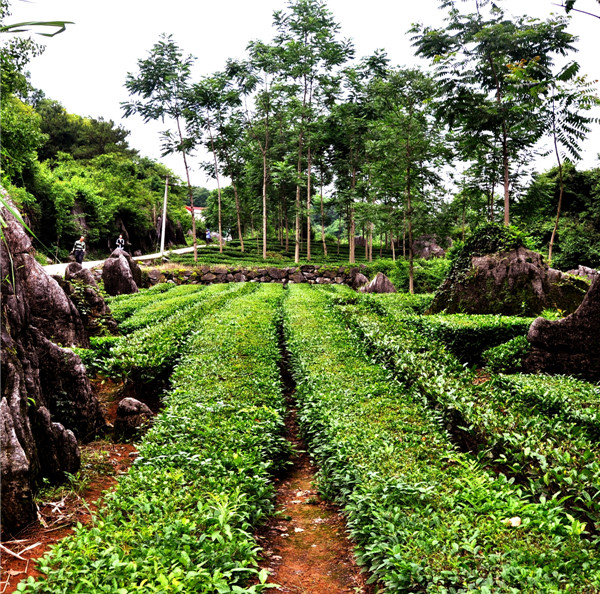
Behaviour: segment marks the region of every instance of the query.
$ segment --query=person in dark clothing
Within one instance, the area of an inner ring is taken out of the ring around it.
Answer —
[[[82,264],[86,250],[85,237],[81,235],[80,239],[75,242],[71,253],[75,256],[76,261],[80,264]]]
[[[124,250],[125,246],[125,241],[121,233],[116,241],[116,247],[121,250]]]

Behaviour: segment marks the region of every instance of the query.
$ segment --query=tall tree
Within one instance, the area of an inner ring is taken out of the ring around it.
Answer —
[[[597,123],[598,119],[588,115],[589,109],[600,104],[594,82],[589,81],[587,77],[579,75],[580,67],[577,62],[570,62],[547,80],[539,81],[535,74],[537,63],[523,61],[510,66],[512,79],[526,89],[542,105],[546,118],[546,130],[551,139],[557,162],[559,177],[559,194],[555,221],[548,249],[548,260],[550,265],[561,213],[564,190],[563,165],[565,160],[574,162],[581,159],[581,144],[589,132],[592,123]]]
[[[501,179],[504,190],[504,224],[510,223],[510,161],[518,161],[520,155],[534,146],[543,134],[543,117],[532,97],[515,84],[510,74],[510,65],[524,61],[537,63],[535,74],[539,81],[548,78],[554,57],[571,51],[574,37],[566,31],[567,17],[556,17],[542,22],[523,15],[511,21],[496,3],[489,0],[475,0],[476,12],[464,14],[456,7],[458,3],[453,0],[440,0],[442,7],[448,9],[446,29],[434,29],[418,25],[412,28],[417,54],[432,60],[445,97],[440,103],[440,113],[450,125],[458,128],[461,134],[471,136],[480,141],[490,136],[499,137],[502,159]],[[479,156],[466,152],[465,158],[470,159]],[[483,13],[487,6],[490,12]]]
[[[299,261],[301,237],[301,204],[302,176],[306,181],[307,241],[307,259],[310,260],[310,228],[312,149],[311,125],[315,117],[315,103],[327,102],[335,92],[337,84],[335,69],[347,61],[353,54],[353,48],[350,42],[337,39],[339,26],[322,0],[289,0],[287,12],[275,11],[274,20],[278,32],[275,41],[280,50],[284,69],[283,75],[291,84],[289,88],[294,94],[298,110],[297,143],[296,230],[295,263]],[[306,171],[303,176],[304,162],[306,158]]]
[[[432,101],[437,91],[435,81],[417,69],[399,69],[390,71],[385,79],[374,80],[373,89],[378,116],[370,126],[372,139],[369,144],[370,160],[373,164],[371,177],[378,177],[373,182],[387,191],[403,198],[403,212],[407,225],[409,265],[409,292],[414,293],[413,233],[417,210],[414,203],[420,202],[422,211],[431,210],[432,204],[427,204],[427,197],[434,193],[425,191],[440,182],[439,170],[447,155],[447,146],[442,135],[441,125],[433,113]]]
[[[269,155],[271,140],[271,122],[279,94],[277,87],[277,74],[280,69],[280,60],[277,49],[273,46],[258,41],[254,41],[248,44],[249,59],[245,61],[228,61],[227,72],[236,82],[240,95],[243,99],[245,126],[252,143],[258,147],[262,160],[262,247],[263,259],[267,259],[268,197],[267,192],[269,173]],[[248,103],[253,100],[253,107]]]
[[[163,156],[175,152],[181,153],[184,162],[191,212],[194,213],[194,201],[188,163],[188,157],[193,147],[193,140],[183,136],[185,127],[184,110],[191,72],[191,67],[195,59],[190,55],[185,57],[171,35],[163,35],[148,53],[148,58],[138,60],[138,70],[136,74],[128,73],[125,86],[132,97],[140,97],[131,101],[120,103],[126,118],[138,113],[146,123],[151,120],[160,120],[164,122],[166,118],[173,120],[176,128],[175,135],[170,128],[162,132],[163,144]],[[192,215],[192,225],[194,260],[197,263],[197,243],[195,217]]]

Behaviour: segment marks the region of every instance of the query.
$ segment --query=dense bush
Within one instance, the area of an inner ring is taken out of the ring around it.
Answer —
[[[148,593],[256,593],[262,591],[268,575],[257,570],[258,547],[253,537],[253,528],[274,510],[269,473],[281,465],[290,448],[282,437],[284,406],[278,368],[279,357],[277,325],[282,286],[266,284],[248,296],[241,293],[220,310],[194,317],[195,331],[173,376],[173,387],[166,400],[166,407],[142,442],[137,459],[127,475],[120,478],[117,490],[109,494],[89,526],[78,525],[74,535],[61,541],[37,566],[43,575],[38,579],[30,578],[18,586],[18,592],[107,594]],[[258,576],[257,585],[243,588],[251,576]]]
[[[382,580],[391,591],[466,592],[555,592],[562,589],[593,590],[600,586],[600,560],[594,540],[588,543],[583,536],[585,524],[568,516],[558,499],[547,497],[530,498],[528,488],[520,489],[506,475],[485,471],[472,457],[457,450],[439,423],[439,411],[422,406],[424,385],[442,395],[468,384],[468,378],[457,383],[446,375],[442,350],[430,357],[428,339],[414,348],[406,341],[412,336],[418,341],[420,336],[406,327],[394,353],[402,358],[395,364],[400,384],[384,368],[370,362],[362,348],[382,333],[376,316],[369,331],[365,325],[359,341],[347,334],[346,324],[352,321],[352,310],[331,310],[326,291],[299,285],[290,288],[290,296],[284,303],[284,324],[296,380],[301,422],[320,467],[319,489],[345,505],[350,531],[358,546],[358,559],[373,572],[373,580]],[[459,371],[462,366],[447,357],[448,365]],[[510,518],[518,518],[520,526],[512,526]],[[365,324],[373,314],[365,313]],[[350,302],[357,298],[348,292]]]
[[[525,335],[515,337],[504,343],[486,350],[482,355],[486,368],[494,373],[514,373],[522,370],[523,361],[530,349],[530,345]]]

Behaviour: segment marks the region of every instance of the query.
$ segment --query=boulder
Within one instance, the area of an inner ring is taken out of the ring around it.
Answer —
[[[358,272],[353,276],[352,281],[352,288],[356,290],[358,290],[365,285],[369,284],[369,280],[366,276],[360,272]]]
[[[527,337],[532,349],[524,362],[524,368],[529,372],[542,372],[556,374],[566,374],[578,376],[594,382],[600,381],[600,300],[600,275],[595,275],[590,288],[578,309],[570,315],[560,320],[550,321],[544,318],[537,318],[530,327]]]
[[[141,270],[138,265],[127,252],[117,249],[110,256],[105,262],[103,268],[102,275],[105,291],[112,296],[123,294],[129,294],[138,292],[138,286],[141,286],[142,280]]]
[[[396,289],[387,276],[381,272],[378,272],[375,278],[368,284],[361,287],[359,291],[366,293],[395,293]]]
[[[438,257],[445,258],[445,250],[437,244],[437,239],[435,236],[427,235],[423,235],[413,241],[413,257],[427,259]]]
[[[533,316],[550,307],[571,313],[579,306],[588,288],[586,281],[572,278],[546,265],[541,254],[523,247],[518,247],[509,251],[471,256],[469,265],[461,271],[453,269],[437,291],[429,311],[435,313],[443,311],[450,313],[495,314]]]
[[[60,277],[54,277],[72,301],[79,312],[88,336],[97,336],[109,334],[118,335],[118,325],[100,291],[94,276],[89,269],[83,269],[79,263],[72,263],[67,266],[64,279]]]
[[[593,277],[600,274],[600,271],[585,266],[579,265],[577,269],[570,270],[565,273],[574,276],[580,276],[588,278],[591,281]]]
[[[152,410],[145,404],[134,398],[129,397],[122,399],[118,406],[114,426],[114,436],[116,440],[130,440],[138,437],[151,426],[154,416]]]
[[[0,214],[6,222],[0,247],[0,265],[3,271],[1,286],[1,362],[2,392],[0,402],[1,495],[2,500],[1,521],[3,533],[13,534],[37,518],[32,496],[43,479],[60,480],[66,472],[76,472],[81,460],[76,438],[90,439],[104,428],[105,423],[98,402],[93,394],[80,358],[71,351],[57,344],[89,346],[89,342],[82,322],[76,308],[57,282],[47,274],[34,258],[31,243],[22,226],[5,207]],[[2,191],[4,200],[9,202],[8,196]]]

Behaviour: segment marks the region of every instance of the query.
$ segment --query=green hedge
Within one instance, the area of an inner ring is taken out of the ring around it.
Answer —
[[[264,590],[267,572],[257,570],[258,547],[252,531],[274,508],[270,473],[282,463],[290,448],[282,436],[284,408],[278,365],[279,356],[277,328],[282,286],[267,284],[248,296],[240,293],[212,315],[199,315],[195,320],[197,332],[186,345],[186,352],[175,372],[166,407],[140,445],[140,455],[127,475],[122,477],[115,492],[110,493],[88,527],[78,526],[74,534],[59,542],[37,567],[45,576],[19,584],[18,592],[53,594],[211,593],[246,592],[250,594]],[[257,586],[244,587],[250,577],[258,575]]]
[[[319,487],[327,495],[345,505],[349,529],[358,546],[358,560],[393,592],[555,592],[560,590],[591,591],[600,587],[600,558],[595,544],[582,536],[582,523],[569,517],[557,498],[534,498],[503,475],[484,470],[471,456],[460,453],[437,422],[437,412],[423,406],[423,395],[414,380],[414,367],[427,367],[438,363],[427,357],[427,349],[407,349],[403,364],[408,382],[398,383],[386,369],[370,362],[364,350],[364,340],[350,336],[346,329],[347,317],[331,308],[328,295],[336,293],[298,285],[289,288],[289,297],[284,303],[284,325],[296,381],[300,418],[312,452],[320,466]],[[505,520],[520,517],[520,527],[508,526]],[[439,390],[447,388],[440,381]]]
[[[170,299],[172,295],[178,295],[182,289],[173,283],[159,283],[148,289],[142,289],[137,293],[112,297],[107,298],[107,302],[116,321],[120,323],[147,305],[157,303],[166,299]],[[191,289],[184,289],[188,291]]]
[[[376,358],[393,370],[395,377],[407,385],[414,386],[436,412],[442,424],[452,431],[457,442],[479,456],[480,461],[493,469],[500,470],[519,481],[538,497],[568,497],[564,506],[578,513],[582,523],[600,522],[600,446],[592,440],[581,425],[566,416],[556,415],[541,403],[535,403],[521,390],[504,390],[499,382],[478,383],[441,344],[420,333],[416,325],[399,316],[378,316],[368,307],[346,307],[347,322],[356,332],[359,339],[371,348]]]

